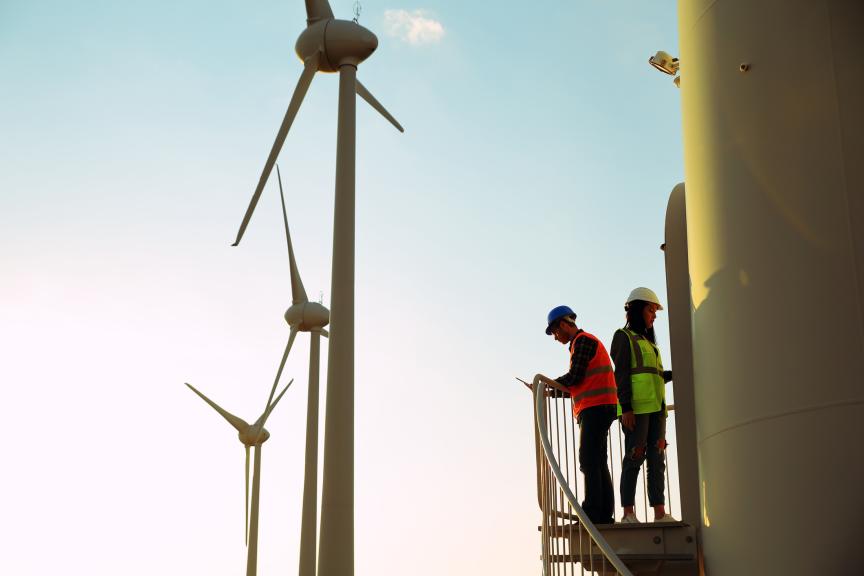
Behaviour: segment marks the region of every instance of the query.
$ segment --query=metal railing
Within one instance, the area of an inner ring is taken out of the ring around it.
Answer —
[[[633,575],[588,517],[578,502],[577,491],[570,487],[577,485],[578,449],[575,420],[571,412],[565,411],[566,416],[561,416],[560,404],[569,405],[568,389],[538,373],[531,384],[535,402],[535,426],[538,449],[538,496],[542,512],[541,535],[543,576],[577,574],[587,573]]]
[[[579,487],[583,480],[578,463],[579,438],[576,420],[573,415],[568,389],[539,373],[530,386],[534,395],[534,410],[538,499],[542,514],[541,534],[543,571],[544,575],[593,574],[631,574],[627,568],[593,523],[587,517],[579,502]],[[617,422],[611,426],[608,441],[608,464],[617,497],[624,451],[623,434]],[[649,506],[646,489],[645,467],[643,466],[637,492],[635,511],[642,522],[649,522]],[[671,491],[674,486],[667,465],[666,476],[667,513],[673,514],[675,509]],[[670,413],[675,407],[668,406]]]

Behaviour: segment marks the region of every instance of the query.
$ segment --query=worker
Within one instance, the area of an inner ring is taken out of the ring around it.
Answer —
[[[665,383],[672,379],[672,371],[664,371],[653,327],[657,312],[663,308],[656,294],[648,288],[638,287],[631,292],[625,304],[626,326],[615,333],[611,348],[612,358],[615,364],[615,377],[620,405],[620,420],[625,436],[625,444],[620,485],[620,496],[623,509],[622,523],[638,523],[634,510],[636,485],[641,466],[647,459],[647,489],[649,504],[654,508],[654,522],[676,521],[665,510],[664,484],[666,437]]]
[[[558,306],[550,311],[547,318],[546,334],[553,336],[556,341],[569,346],[570,358],[570,368],[566,374],[556,379],[558,383],[569,388],[574,413],[580,429],[579,464],[584,477],[584,500],[581,506],[593,524],[610,524],[614,522],[614,489],[607,461],[607,437],[608,431],[617,414],[617,396],[611,360],[605,347],[596,337],[577,327],[575,313],[568,306]]]

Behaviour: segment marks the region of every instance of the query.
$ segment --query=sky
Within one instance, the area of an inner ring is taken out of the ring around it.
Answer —
[[[243,572],[243,450],[233,429],[182,384],[191,383],[236,415],[253,421],[263,409],[289,330],[282,316],[292,300],[277,189],[271,179],[240,247],[230,247],[302,68],[292,48],[306,21],[303,2],[0,0],[0,329],[0,380],[4,471],[0,476],[0,574],[237,574]],[[676,53],[678,37],[675,2],[575,0],[543,3],[365,0],[359,21],[379,36],[379,50],[359,68],[358,77],[406,128],[402,135],[361,100],[357,105],[356,573],[361,576],[537,573],[540,549],[530,394],[513,378],[566,372],[567,351],[543,333],[548,309],[563,303],[576,309],[579,325],[610,344],[631,288],[651,286],[665,303],[663,224],[668,194],[683,176],[679,93],[670,80],[647,65],[648,56],[661,49]],[[338,76],[318,74],[283,147],[280,163],[298,265],[309,296],[329,306]],[[284,372],[295,380],[266,425],[272,436],[264,446],[259,574],[297,573],[309,340],[299,335]],[[658,341],[671,368],[666,317],[659,314]],[[332,3],[336,17],[352,18],[352,0]]]

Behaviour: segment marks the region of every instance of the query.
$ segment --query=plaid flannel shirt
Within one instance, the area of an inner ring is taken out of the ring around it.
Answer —
[[[556,378],[556,382],[567,387],[571,387],[580,384],[585,377],[588,365],[593,358],[597,351],[597,342],[590,338],[581,338],[575,344],[571,353],[570,368],[568,373]],[[579,329],[574,339],[578,338],[584,331]]]

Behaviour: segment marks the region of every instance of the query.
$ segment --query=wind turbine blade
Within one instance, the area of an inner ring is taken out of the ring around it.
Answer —
[[[326,331],[328,330],[322,328],[321,330],[321,334],[326,337],[329,338],[329,331]]]
[[[306,0],[307,24],[310,25],[320,20],[333,19],[334,17],[332,10],[327,0]]]
[[[297,327],[291,329],[290,336],[281,360],[267,403],[265,406],[265,412],[269,408],[282,373],[286,361],[298,331]]]
[[[249,428],[249,424],[242,419],[228,412],[206,397],[206,396],[191,385],[186,383],[187,386],[220,414],[240,433],[242,433]]]
[[[280,393],[273,402],[262,415],[259,419],[260,423],[260,427],[263,428],[267,420],[275,407],[281,399],[284,394],[293,383],[293,378]],[[258,422],[255,423],[258,424]]]
[[[249,530],[249,476],[250,454],[250,446],[246,445],[245,448],[245,506],[245,545],[248,546]]]
[[[356,93],[360,96],[383,116],[400,131],[404,133],[404,128],[399,123],[362,84],[359,80],[357,80],[355,86]]]
[[[306,293],[297,267],[287,219],[287,215],[281,179],[281,173],[277,164],[277,173],[284,224],[289,255],[289,263],[293,304],[296,304],[308,302],[308,298]]]
[[[290,128],[297,114],[311,82],[318,68],[319,53],[316,53],[305,61],[304,70],[299,79],[285,116],[263,170],[257,186],[242,222],[233,246],[238,246],[257,204]]]

